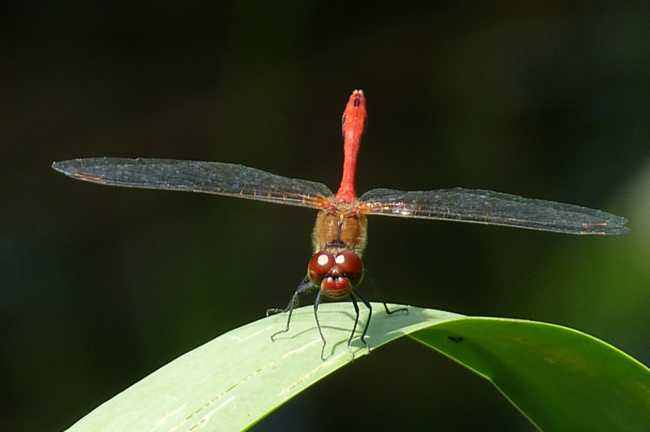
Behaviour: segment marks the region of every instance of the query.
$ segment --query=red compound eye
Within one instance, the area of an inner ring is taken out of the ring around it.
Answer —
[[[335,257],[336,264],[345,277],[349,278],[352,286],[356,286],[362,281],[364,273],[364,267],[361,258],[356,253],[351,250],[343,250]]]
[[[311,283],[315,286],[320,287],[323,278],[328,274],[335,264],[335,258],[329,251],[320,251],[312,256],[308,265],[308,277]]]

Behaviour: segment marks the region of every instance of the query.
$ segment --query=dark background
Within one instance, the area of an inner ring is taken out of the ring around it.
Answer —
[[[489,189],[598,208],[629,217],[630,234],[619,237],[579,237],[479,225],[375,217],[370,220],[370,242],[364,258],[388,301],[475,315],[534,319],[573,327],[608,341],[646,364],[650,363],[649,201],[650,195],[650,3],[646,1],[522,2],[358,2],[289,0],[268,2],[170,1],[29,1],[5,3],[0,23],[0,431],[61,431],[112,396],[180,355],[229,330],[262,317],[266,308],[285,305],[304,274],[311,253],[309,237],[315,213],[305,209],[206,195],[112,188],[72,181],[50,169],[51,161],[91,156],[156,157],[232,162],[338,187],[342,157],[340,116],[351,91],[361,87],[368,98],[369,122],[359,160],[358,192],[376,187],[421,190],[460,186]],[[254,427],[253,431],[353,430],[530,431],[535,429],[487,381],[406,338],[362,358],[295,398]]]

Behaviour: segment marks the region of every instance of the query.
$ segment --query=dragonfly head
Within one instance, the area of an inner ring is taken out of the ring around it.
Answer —
[[[335,254],[326,250],[320,251],[313,255],[308,265],[308,277],[313,286],[319,287],[324,295],[335,298],[344,296],[349,294],[353,286],[357,285],[362,281],[364,273],[364,267],[361,259],[353,250],[345,249]]]

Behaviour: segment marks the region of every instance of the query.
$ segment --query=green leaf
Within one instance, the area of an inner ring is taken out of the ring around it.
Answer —
[[[349,303],[328,303],[320,306],[319,316],[327,342],[325,362],[320,357],[322,343],[315,325],[312,305],[295,310],[289,333],[277,335],[273,343],[269,336],[283,329],[286,323],[286,313],[268,317],[231,331],[180,357],[103,404],[70,428],[69,432],[108,431],[187,431],[201,427],[202,431],[240,431],[250,427],[271,411],[315,382],[350,362],[351,354],[346,345],[354,320],[354,312]],[[373,349],[405,334],[414,333],[413,337],[456,360],[490,380],[535,423],[550,430],[625,430],[630,427],[650,424],[650,371],[624,354],[601,342],[583,334],[556,326],[523,321],[464,317],[453,313],[409,307],[409,313],[386,314],[381,304],[373,304],[374,313],[367,339]],[[358,337],[359,329],[350,349],[356,357],[367,354]],[[394,310],[401,306],[389,305]]]
[[[441,352],[491,381],[506,397],[543,431],[635,431],[650,430],[650,371],[643,365],[619,350],[593,337],[571,329],[544,323],[507,319],[485,318],[466,318],[435,325],[410,335],[415,339]]]

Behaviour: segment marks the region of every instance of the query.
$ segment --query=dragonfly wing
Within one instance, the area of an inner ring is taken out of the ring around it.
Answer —
[[[627,221],[625,218],[597,210],[574,205],[542,200],[525,198],[509,194],[491,191],[456,188],[447,190],[425,191],[400,191],[385,189],[374,189],[360,196],[360,211],[364,213],[403,217],[446,220],[507,226],[580,235],[602,235],[623,234],[629,230],[623,226]]]
[[[323,203],[334,194],[324,184],[298,179],[292,179],[241,165],[224,163],[142,158],[134,159],[102,157],[98,158],[76,159],[53,163],[52,168],[73,178],[101,184],[128,187],[182,191],[200,192],[231,196],[313,208],[321,208]]]

